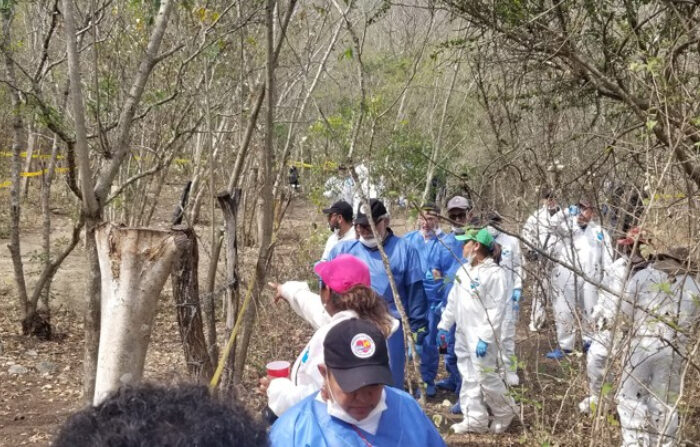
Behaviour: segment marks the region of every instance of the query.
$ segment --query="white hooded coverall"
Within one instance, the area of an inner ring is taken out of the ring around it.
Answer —
[[[587,365],[587,373],[589,381],[589,397],[582,401],[580,408],[584,413],[591,410],[591,403],[597,403],[605,377],[605,371],[610,353],[613,348],[613,334],[612,330],[619,310],[619,295],[625,291],[625,276],[627,272],[629,257],[622,256],[605,268],[602,284],[618,295],[612,294],[601,289],[592,316],[595,322],[596,330],[592,338],[592,342],[586,357]]]
[[[598,287],[584,279],[560,264],[556,264],[552,271],[553,308],[558,342],[561,349],[570,352],[574,350],[576,329],[580,323],[576,316],[578,310],[584,343],[590,343],[594,325],[592,314],[598,298]],[[607,232],[599,225],[590,221],[584,229],[576,223],[576,218],[572,217],[564,220],[558,229],[553,254],[555,258],[579,270],[593,281],[602,281],[604,269],[612,263],[612,242]]]
[[[622,380],[616,397],[622,432],[623,446],[677,446],[678,413],[675,408],[679,398],[683,360],[688,354],[687,334],[696,326],[700,297],[700,290],[695,279],[680,271],[672,275],[660,270],[657,263],[637,272],[628,283],[626,297],[631,301],[622,303],[622,309],[632,326],[630,330],[632,336],[627,357],[624,362]]]
[[[500,266],[505,272],[507,284],[506,299],[504,306],[504,314],[501,327],[500,342],[500,347],[501,357],[508,383],[512,385],[517,385],[519,381],[517,375],[517,362],[514,362],[515,358],[515,337],[518,314],[515,309],[517,305],[512,300],[513,289],[522,289],[522,279],[521,254],[518,239],[507,234],[498,232],[495,237],[495,241],[502,246]]]
[[[449,294],[438,328],[448,331],[452,325],[456,323],[455,350],[458,360],[458,367],[462,377],[462,385],[460,393],[460,406],[464,414],[463,424],[467,425],[470,432],[485,432],[489,427],[489,409],[494,417],[494,422],[507,427],[518,410],[513,400],[507,393],[507,388],[498,373],[500,327],[502,322],[505,298],[508,286],[505,271],[489,257],[476,266],[466,264],[459,269],[453,286]],[[476,349],[479,339],[489,344],[485,357],[476,357]]]
[[[552,230],[559,225],[564,216],[563,211],[559,210],[551,215],[547,206],[543,206],[530,215],[523,226],[522,233],[523,239],[539,249],[549,253],[555,241],[555,237]],[[530,330],[538,330],[544,323],[546,316],[544,305],[545,301],[545,297],[542,292],[549,293],[550,291],[549,276],[545,275],[532,282],[532,291],[531,296],[532,300]],[[530,265],[529,268],[533,269],[535,265]],[[531,250],[527,246],[525,250]]]

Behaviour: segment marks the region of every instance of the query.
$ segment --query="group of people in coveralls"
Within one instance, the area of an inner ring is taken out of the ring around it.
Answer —
[[[320,295],[311,292],[306,283],[293,281],[277,286],[277,296],[284,299],[324,337],[337,321],[333,296],[345,303],[346,318],[368,318],[385,329],[388,369],[392,377],[380,383],[404,390],[406,349],[394,292],[399,295],[421,363],[422,386],[419,391],[433,397],[439,388],[455,392],[459,397],[451,412],[464,414],[463,420],[450,428],[457,433],[503,433],[520,412],[507,387],[520,385],[515,347],[515,334],[526,271],[533,275],[528,282],[532,299],[529,330],[539,332],[546,320],[545,299],[550,300],[558,347],[545,355],[554,361],[563,360],[577,349],[577,336],[580,332],[581,349],[586,355],[590,394],[578,406],[583,413],[595,410],[612,361],[611,354],[627,339],[621,380],[615,396],[625,445],[675,445],[679,417],[671,401],[679,392],[682,360],[692,346],[687,346],[688,332],[697,321],[699,299],[697,271],[682,255],[642,256],[647,240],[644,232],[635,227],[614,242],[596,218],[596,204],[585,198],[563,209],[551,191],[541,192],[543,205],[528,218],[519,237],[504,228],[502,216],[493,211],[474,217],[469,199],[459,196],[451,197],[444,213],[432,203],[422,206],[418,216],[418,229],[400,237],[390,228],[390,216],[381,200],[374,199],[356,211],[350,223],[349,204],[341,201],[324,210],[334,233],[316,270],[322,283]],[[343,438],[348,445],[377,445],[367,441],[386,430],[395,432],[396,439],[411,446],[411,431],[427,431],[424,418],[368,426],[343,414],[322,391],[332,379],[320,372],[314,380],[300,378],[298,372],[311,365],[314,371],[329,371],[322,355],[328,351],[319,338],[316,350],[308,346],[297,359],[290,378],[263,384],[273,411],[283,418],[275,426],[291,427],[283,414],[296,403],[276,404],[304,386],[302,395],[312,394],[325,403],[327,411],[342,417],[304,425],[310,434],[334,430],[334,422],[359,427],[357,443],[349,430]],[[373,298],[356,293],[364,286],[383,300],[392,324],[377,323],[381,311],[367,311]],[[339,267],[351,258],[368,270],[364,282],[342,277],[356,268]],[[437,381],[440,352],[445,352],[445,379]],[[304,417],[314,418],[315,412],[294,412],[297,423]],[[440,221],[450,222],[450,232],[442,231]],[[380,242],[388,261],[386,266],[378,246]],[[372,410],[389,404],[382,400]],[[393,285],[387,273],[387,267],[392,271]],[[441,445],[437,440],[422,445]],[[346,237],[351,227],[355,237]]]

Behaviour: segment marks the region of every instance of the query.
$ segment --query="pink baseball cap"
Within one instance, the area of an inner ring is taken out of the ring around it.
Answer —
[[[356,285],[371,286],[371,282],[369,269],[366,263],[354,256],[347,254],[342,254],[330,261],[325,262],[321,262],[315,265],[314,270],[323,282],[334,291],[338,293],[344,293]]]

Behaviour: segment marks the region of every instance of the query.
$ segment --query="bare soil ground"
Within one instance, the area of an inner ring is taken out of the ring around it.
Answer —
[[[78,247],[57,274],[52,293],[53,325],[58,336],[55,341],[41,342],[20,335],[20,315],[15,296],[11,265],[7,250],[0,253],[0,446],[47,445],[68,414],[84,405],[81,395],[82,361],[82,291],[85,280],[82,247]],[[576,411],[576,404],[585,394],[585,358],[579,355],[561,363],[544,359],[544,354],[553,347],[554,337],[551,326],[541,333],[528,332],[529,308],[527,300],[522,306],[517,338],[517,349],[521,364],[521,386],[513,389],[513,393],[522,403],[522,423],[515,423],[505,435],[448,435],[448,426],[462,419],[447,411],[456,398],[453,393],[440,392],[437,397],[428,400],[426,412],[439,426],[450,446],[509,445],[620,445],[615,411],[605,408],[598,420],[580,416]],[[247,363],[245,381],[239,390],[239,396],[255,414],[265,406],[262,397],[255,392],[255,384],[264,371],[264,364],[271,359],[294,359],[313,332],[284,303],[276,306],[268,295],[258,305],[258,321]],[[323,216],[305,201],[297,198],[287,212],[269,274],[269,280],[311,279],[311,264],[320,254],[327,232]],[[176,384],[187,379],[172,300],[167,283],[162,298],[154,331],[146,362],[145,380]],[[36,277],[39,262],[33,256],[40,246],[40,234],[32,222],[25,222],[22,242],[26,268]],[[204,278],[209,261],[209,230],[205,226],[196,228],[200,238],[200,278]],[[67,234],[70,229],[70,220],[64,216],[55,216],[55,238]],[[398,235],[406,232],[406,221],[398,214],[392,225]],[[252,248],[242,248],[243,262],[250,261],[255,254]],[[20,375],[8,373],[12,365],[20,365],[28,370]],[[697,421],[697,405],[685,417]],[[692,427],[689,439],[698,439],[698,427]],[[163,222],[167,222],[169,210],[163,212]],[[5,246],[8,241],[0,239],[0,245]]]

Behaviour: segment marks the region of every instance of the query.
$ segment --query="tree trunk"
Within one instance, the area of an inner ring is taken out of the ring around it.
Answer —
[[[253,295],[256,302],[247,309],[243,333],[239,340],[237,355],[238,359],[235,370],[235,379],[236,383],[242,378],[248,347],[256,316],[257,302],[263,289],[271,246],[270,245],[273,227],[274,204],[272,194],[272,184],[274,180],[272,175],[275,96],[275,53],[274,20],[275,0],[267,0],[266,9],[267,54],[266,73],[266,115],[265,123],[266,129],[264,146],[258,151],[259,182],[261,189],[257,202],[258,224],[258,255],[255,268],[254,289]],[[292,8],[294,2],[290,2],[290,8]]]
[[[224,216],[227,261],[226,278],[227,284],[226,307],[226,319],[225,340],[229,339],[233,330],[239,312],[240,302],[238,267],[237,238],[237,214],[241,193],[240,188],[234,188],[232,197],[227,190],[217,195],[217,199]],[[233,392],[235,383],[234,378],[235,350],[229,354],[223,374],[221,385],[227,394]]]
[[[94,233],[102,280],[102,318],[93,404],[97,405],[120,385],[139,382],[142,376],[145,358],[156,312],[158,299],[163,286],[172,269],[174,261],[191,242],[186,232],[116,227],[110,224],[105,224],[98,227]]]
[[[20,192],[20,180],[23,120],[22,121],[21,99],[16,89],[10,87],[9,92],[12,105],[12,148],[11,179],[12,183],[10,195],[10,242],[8,246],[12,261],[17,294],[20,307],[25,317],[29,311],[28,304],[26,283],[21,255],[20,236],[20,219],[21,215]],[[2,11],[2,24],[3,28],[2,43],[2,49],[4,57],[5,75],[12,86],[16,86],[15,70],[11,38],[11,29],[14,11],[9,7]]]
[[[96,242],[96,230],[100,220],[93,218],[87,218],[85,236],[88,277],[85,293],[86,303],[84,318],[84,338],[85,342],[83,364],[84,371],[83,394],[83,399],[89,402],[93,400],[95,390],[100,338],[101,320],[100,310],[101,288],[100,267]]]
[[[86,243],[88,278],[85,292],[86,304],[84,319],[85,328],[84,377],[83,398],[88,401],[92,399],[94,392],[94,384],[99,340],[100,320],[100,273],[95,242],[95,228],[100,220],[100,210],[94,190],[88,150],[84,108],[83,104],[79,57],[76,39],[72,4],[71,0],[63,0],[63,11],[67,50],[67,60],[71,102],[76,131],[76,139],[75,148],[80,179],[80,188],[82,203],[82,210],[86,220]]]
[[[185,226],[180,225],[173,227],[174,231],[180,231],[187,236],[187,241],[183,243],[182,252],[173,262],[172,279],[173,298],[176,306],[178,324],[186,362],[190,375],[195,378],[208,380],[213,375],[213,364],[209,356],[203,330],[202,313],[199,298],[198,269],[198,249],[196,237],[194,230]]]
[[[215,288],[217,267],[223,240],[223,231],[220,229],[213,244],[210,263],[208,267],[206,282],[206,292],[202,301],[205,329],[205,334],[207,338],[207,345],[209,350],[209,354],[212,364],[217,364],[219,355],[218,349],[216,327],[216,300],[218,293],[215,293]]]

